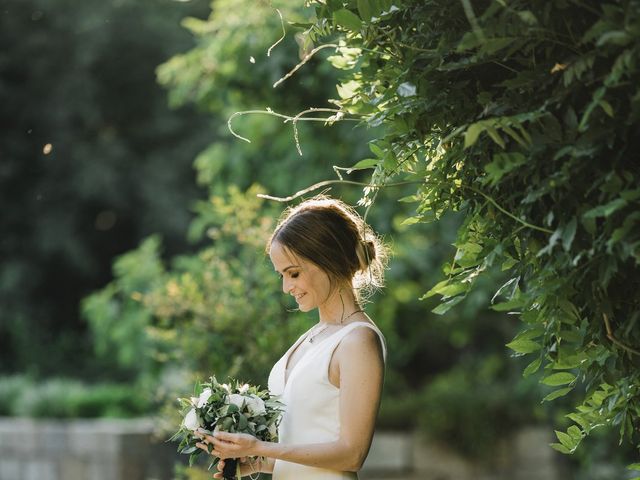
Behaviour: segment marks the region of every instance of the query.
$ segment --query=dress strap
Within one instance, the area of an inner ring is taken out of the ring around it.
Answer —
[[[374,323],[370,322],[360,321],[356,321],[358,322],[353,322],[347,325],[341,330],[335,334],[335,335],[331,340],[330,345],[328,345],[329,349],[333,351],[346,335],[352,331],[356,328],[362,326],[372,329],[378,336],[382,349],[384,362],[386,363],[387,353],[386,341],[384,335],[380,330]]]

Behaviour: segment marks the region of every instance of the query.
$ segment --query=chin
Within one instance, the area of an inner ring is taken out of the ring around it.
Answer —
[[[298,307],[299,311],[304,312],[308,312],[314,309],[315,307],[315,306],[303,303],[299,304],[298,303]]]

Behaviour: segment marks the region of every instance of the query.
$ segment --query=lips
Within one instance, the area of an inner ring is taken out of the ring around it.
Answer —
[[[295,298],[298,303],[302,297],[303,298],[306,294],[307,293],[301,293],[303,294],[298,294],[294,295],[294,299]]]

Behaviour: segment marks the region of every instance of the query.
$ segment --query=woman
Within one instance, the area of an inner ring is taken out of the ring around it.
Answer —
[[[300,337],[274,366],[269,377],[269,389],[273,395],[281,395],[285,408],[279,431],[280,443],[263,442],[250,435],[219,432],[213,436],[203,435],[199,447],[206,450],[209,443],[213,446],[212,455],[223,458],[264,457],[263,461],[243,462],[241,466],[242,476],[260,472],[273,473],[273,480],[331,480],[356,479],[370,447],[381,394],[386,350],[383,335],[361,308],[362,293],[381,286],[386,253],[380,241],[355,211],[339,200],[316,196],[285,212],[267,245],[267,250],[276,271],[282,278],[284,293],[292,295],[303,313],[318,308],[319,322]],[[217,469],[222,470],[225,461],[220,461]],[[223,478],[218,471],[213,478]]]

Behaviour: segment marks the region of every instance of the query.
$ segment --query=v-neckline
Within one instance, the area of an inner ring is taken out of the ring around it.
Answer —
[[[290,348],[285,355],[284,361],[283,378],[283,392],[290,382],[292,376],[299,365],[307,358],[310,353],[338,333],[342,331],[349,326],[360,323],[368,323],[370,322],[358,321],[349,323],[321,340],[316,344],[312,343],[313,347],[305,351],[297,362],[290,370],[288,377],[287,374],[288,366],[292,355],[301,344],[306,341],[312,329],[310,329],[297,340]]]

